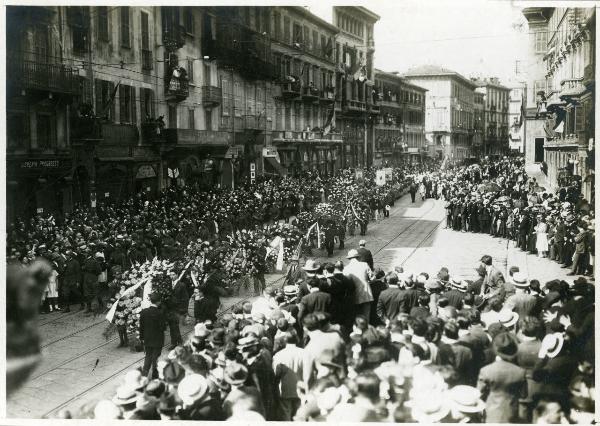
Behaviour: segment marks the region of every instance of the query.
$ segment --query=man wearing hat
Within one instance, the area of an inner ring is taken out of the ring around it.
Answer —
[[[359,260],[368,264],[372,271],[374,268],[374,263],[372,254],[370,250],[366,249],[366,242],[363,238],[359,243],[359,248],[357,249],[359,256]]]
[[[164,333],[166,322],[163,312],[158,306],[160,303],[160,295],[157,293],[151,293],[149,297],[150,301],[150,306],[142,310],[140,314],[140,322],[139,331],[140,339],[144,345],[145,355],[144,364],[142,370],[143,375],[149,377],[154,378],[158,377],[157,362],[164,345]]]
[[[265,411],[264,413],[267,420],[275,420],[275,401],[276,393],[274,372],[272,368],[271,361],[267,359],[261,351],[260,342],[258,338],[253,334],[249,334],[248,336],[240,339],[238,343],[238,348],[241,353],[248,368],[248,377],[246,384],[255,386],[260,392]]]
[[[509,332],[503,332],[495,336],[492,343],[496,357],[495,361],[480,370],[477,387],[486,403],[486,423],[519,423],[519,399],[526,396],[527,386],[525,370],[514,364],[518,350],[516,339]]]
[[[504,305],[504,309],[511,310],[517,313],[522,318],[533,314],[538,304],[538,298],[529,293],[529,284],[527,276],[521,272],[517,272],[513,275],[512,279],[515,289],[515,293],[507,298]]]
[[[65,308],[64,312],[70,312],[70,303],[73,295],[77,290],[81,281],[81,268],[79,262],[73,252],[69,248],[66,252],[67,258],[63,273],[62,285],[63,301]],[[85,306],[82,302],[82,310]]]
[[[463,300],[467,290],[468,286],[467,282],[457,277],[452,277],[450,280],[451,289],[442,294],[442,297],[448,298],[449,305],[457,309],[462,309]]]
[[[86,259],[83,266],[83,295],[87,307],[86,312],[87,313],[92,311],[91,305],[93,300],[98,297],[98,279],[101,272],[102,272],[100,264],[96,258],[92,255],[92,251],[89,247],[85,249]],[[102,310],[104,306],[99,306],[98,309]]]
[[[368,264],[359,260],[359,254],[357,250],[353,249],[348,252],[347,258],[350,259],[349,263],[344,268],[344,275],[348,277],[352,280],[354,287],[354,306],[356,315],[361,315],[368,319],[370,318],[371,304],[374,300],[369,282],[370,282],[371,270]]]
[[[248,369],[243,365],[233,361],[225,366],[224,377],[225,381],[231,386],[231,390],[223,402],[223,413],[225,418],[231,417],[234,412],[241,409],[258,412],[264,417],[264,407],[260,391],[255,386],[246,386],[245,384],[248,379]]]

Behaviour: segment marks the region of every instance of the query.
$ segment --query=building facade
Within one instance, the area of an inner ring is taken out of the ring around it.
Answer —
[[[526,87],[524,84],[510,85],[509,102],[509,149],[513,152],[523,154],[524,152],[524,127],[523,122],[524,118],[523,113],[524,112]]]
[[[527,114],[525,122],[526,156],[528,163],[542,163],[548,175],[547,184],[552,190],[575,181],[581,181],[583,195],[589,200],[593,200],[594,193],[595,71],[595,8],[527,8],[522,11],[529,23],[530,39],[530,60],[536,65],[528,77],[528,83],[534,87],[527,95]]]
[[[254,7],[82,6],[16,7],[7,8],[7,115],[8,201],[10,218],[17,213],[66,213],[79,203],[93,206],[100,201],[117,201],[141,192],[154,195],[169,185],[234,186],[236,181],[264,174],[297,174],[306,169],[330,175],[342,167],[366,164],[373,159],[373,124],[379,112],[373,90],[374,24],[380,18],[363,7],[333,7],[333,25],[299,7]]]
[[[509,97],[510,89],[501,85],[497,78],[493,78],[481,80],[473,80],[477,87],[476,91],[484,95],[484,128],[483,143],[481,153],[484,155],[503,155],[508,152],[509,134]]]
[[[436,66],[428,65],[412,69],[403,75],[408,81],[426,89],[426,112],[425,125],[427,142],[434,147],[435,155],[440,159],[447,157],[447,161],[459,161],[472,156],[472,144],[474,132],[474,95],[476,86],[472,81],[453,71]]]
[[[333,6],[333,24],[339,31],[336,38],[335,51],[336,76],[335,85],[337,87],[335,105],[335,126],[342,134],[343,138],[342,163],[344,167],[365,166],[372,163],[373,158],[372,143],[374,138],[373,131],[373,122],[379,114],[379,109],[374,104],[374,57],[375,51],[374,26],[380,17],[364,7],[338,6]]]

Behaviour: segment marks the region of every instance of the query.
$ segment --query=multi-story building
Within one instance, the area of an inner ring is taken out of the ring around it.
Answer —
[[[343,138],[343,166],[367,165],[372,163],[373,154],[368,141],[373,139],[373,129],[372,122],[379,113],[378,108],[373,103],[374,54],[375,50],[374,35],[374,26],[380,17],[374,13],[363,7],[345,6],[333,6],[333,25],[340,29],[336,39],[335,52],[336,74],[335,86],[337,87],[335,104],[336,128],[341,131]]]
[[[508,150],[509,135],[508,124],[509,95],[510,89],[501,85],[497,78],[472,80],[477,86],[476,92],[484,94],[484,122],[485,124],[481,154],[486,155],[504,155]]]
[[[575,180],[581,180],[584,196],[590,201],[594,197],[594,158],[595,46],[595,8],[527,8],[522,11],[529,23],[531,69],[527,80],[534,90],[527,92],[526,141],[526,158],[529,163],[545,163],[548,177],[547,184],[551,190]]]
[[[273,126],[273,143],[277,148],[281,162],[290,174],[295,174],[302,170],[318,170],[322,175],[331,174],[342,166],[342,137],[338,130],[334,128],[335,76],[335,38],[339,31],[337,27],[330,24],[301,7],[271,7],[273,27],[271,36],[273,61],[281,85],[274,94],[275,120]]]
[[[376,104],[381,110],[373,125],[374,129],[374,165],[379,165],[384,163],[413,162],[419,161],[421,155],[426,154],[425,133],[425,89],[410,83],[399,76],[397,72],[386,72],[375,69],[375,92]]]
[[[451,161],[458,161],[471,156],[474,122],[474,92],[476,85],[470,80],[454,71],[431,65],[425,65],[410,70],[402,76],[408,81],[426,89],[426,116],[425,123],[426,137],[429,144],[434,146],[435,155],[440,158],[446,157]]]
[[[524,153],[524,139],[523,112],[525,99],[525,94],[526,88],[524,84],[510,84],[509,103],[509,115],[508,119],[509,125],[509,149],[513,152]]]
[[[475,91],[474,96],[474,109],[473,128],[472,151],[473,156],[480,157],[483,155],[482,147],[485,134],[485,97],[483,93]]]

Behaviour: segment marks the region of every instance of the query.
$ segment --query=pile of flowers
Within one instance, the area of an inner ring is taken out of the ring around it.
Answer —
[[[299,243],[303,236],[303,232],[297,227],[293,225],[277,223],[278,224],[271,225],[266,228],[267,242],[273,241],[273,239],[279,236],[283,239],[284,251],[284,261],[287,262],[293,257]],[[277,257],[277,251],[274,250],[269,253],[269,261],[274,262]]]

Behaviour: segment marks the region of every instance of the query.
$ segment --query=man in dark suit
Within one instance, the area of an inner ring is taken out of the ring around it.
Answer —
[[[519,423],[519,399],[525,397],[527,390],[526,373],[524,369],[514,364],[518,351],[516,339],[509,333],[504,332],[495,336],[493,343],[494,350],[496,354],[496,361],[480,369],[477,386],[481,393],[482,398],[486,403],[486,423]]]
[[[374,269],[374,265],[373,258],[372,254],[370,250],[366,249],[366,241],[364,240],[360,240],[359,244],[358,253],[359,255],[358,259],[359,261],[367,263],[371,269],[372,270]]]
[[[139,330],[140,338],[144,346],[145,352],[145,358],[142,373],[145,377],[151,375],[151,379],[158,378],[157,362],[162,350],[164,343],[164,332],[166,323],[163,311],[159,308],[160,302],[160,297],[158,293],[151,293],[149,297],[151,305],[141,311],[140,318],[140,326]]]
[[[310,293],[302,298],[299,305],[298,319],[302,322],[302,318],[307,315],[314,312],[325,312],[331,314],[331,295],[322,291],[321,290],[321,281],[317,278],[313,278],[309,281]]]
[[[403,291],[399,289],[398,282],[398,276],[394,273],[390,273],[387,277],[388,288],[382,291],[379,295],[376,307],[377,316],[386,324],[386,320],[391,321],[396,318],[401,311],[401,301],[400,296]]]
[[[415,201],[415,196],[417,191],[417,187],[414,181],[410,184],[409,190],[411,198],[411,202],[414,203]]]

